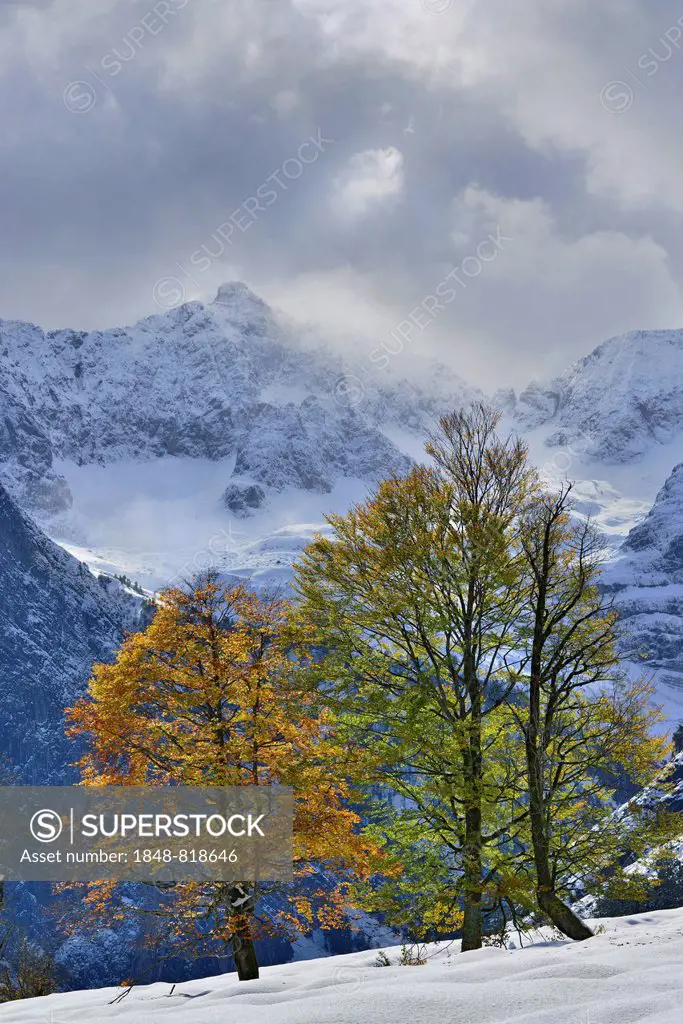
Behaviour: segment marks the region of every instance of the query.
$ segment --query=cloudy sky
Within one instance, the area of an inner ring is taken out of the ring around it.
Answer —
[[[0,261],[0,317],[32,320],[47,328],[115,326],[186,299],[211,299],[219,282],[238,278],[297,318],[319,322],[333,336],[362,336],[369,347],[388,341],[400,323],[409,341],[402,358],[417,366],[423,354],[436,355],[487,389],[558,371],[608,337],[633,328],[683,327],[683,111],[683,7],[670,0],[291,0],[0,0]]]

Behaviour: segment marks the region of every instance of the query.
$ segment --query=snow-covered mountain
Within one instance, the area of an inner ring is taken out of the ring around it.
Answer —
[[[342,511],[363,498],[376,478],[406,469],[412,456],[420,456],[424,433],[440,413],[482,396],[443,367],[421,363],[423,378],[408,381],[386,374],[376,381],[359,363],[326,347],[313,329],[294,325],[240,283],[225,284],[209,305],[193,302],[127,327],[87,333],[71,330],[44,332],[33,324],[0,320],[0,481],[53,538],[96,570],[124,572],[152,590],[213,563],[241,578],[270,583],[289,578],[291,563],[322,524],[325,511]],[[635,665],[655,670],[671,714],[683,716],[683,585],[678,543],[683,529],[683,487],[677,470],[648,512],[683,448],[683,331],[638,331],[607,341],[552,381],[531,384],[518,398],[509,389],[494,396],[508,423],[529,438],[533,459],[550,479],[574,479],[578,512],[592,516],[614,550],[627,541],[608,574],[608,585],[615,590],[625,618],[624,650]]]
[[[606,341],[554,379],[532,382],[517,398],[512,391],[498,392],[493,398],[505,412],[508,422],[529,440],[534,460],[550,478],[576,480],[576,497],[583,511],[590,513],[613,545],[622,542],[636,523],[646,515],[673,466],[680,462],[683,448],[683,330],[635,331]]]
[[[622,648],[633,672],[656,675],[659,698],[673,720],[683,720],[683,464],[683,330],[636,331],[606,341],[555,379],[542,383],[534,382],[517,398],[508,391],[496,397],[512,424],[530,439],[533,457],[550,479],[574,479],[577,511],[593,518],[614,553],[604,581],[614,594],[622,616]]]
[[[386,376],[386,383],[376,381],[359,366],[319,346],[308,330],[296,330],[242,284],[224,284],[211,304],[192,302],[126,328],[89,332],[62,330],[45,333],[34,324],[0,320],[0,481],[53,535],[96,564],[116,565],[156,586],[229,528],[242,548],[295,524],[309,521],[311,508],[318,523],[323,507],[344,506],[380,476],[407,469],[409,458],[394,440],[420,432],[442,411],[469,401],[478,393],[443,367],[435,367],[428,388]],[[240,522],[256,515],[263,519],[260,528],[240,527]],[[102,522],[111,517],[111,530]]]
[[[63,708],[83,693],[94,661],[110,658],[123,636],[123,630],[135,628],[142,612],[140,600],[128,595],[115,580],[94,577],[89,569],[47,538],[16,505],[0,485],[0,659],[0,676],[3,688],[0,745],[4,755],[0,768],[5,784],[11,781],[38,784],[57,784],[67,781],[74,772],[67,767],[74,759],[73,744],[64,737]]]
[[[654,505],[646,517],[632,529],[604,575],[608,589],[615,593],[622,620],[622,650],[636,671],[656,674],[659,696],[666,705],[671,718],[683,720],[683,463],[676,466],[657,496]]]
[[[589,457],[607,463],[626,463],[635,461],[656,446],[678,440],[683,430],[683,330],[664,331],[635,331],[606,341],[555,379],[545,384],[534,382],[519,396],[515,406],[515,418],[524,429],[545,428],[547,445],[554,446],[578,445]]]

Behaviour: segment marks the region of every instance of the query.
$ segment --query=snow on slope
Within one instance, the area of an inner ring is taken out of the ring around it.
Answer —
[[[183,984],[173,989],[161,984],[137,988],[115,1005],[111,1005],[121,989],[93,990],[18,1002],[0,1008],[0,1021],[9,1024],[105,1024],[112,1021],[122,1024],[218,1024],[219,1020],[243,1024],[399,1024],[628,1024],[680,1024],[683,1001],[683,910],[678,909],[603,920],[604,932],[583,943],[545,941],[539,935],[535,944],[522,949],[489,948],[460,955],[455,947],[429,947],[430,961],[422,967],[396,966],[400,950],[388,948],[391,967],[374,967],[377,950],[266,968],[258,981],[239,983],[232,974]]]
[[[683,449],[683,330],[665,331],[638,331],[608,340],[552,381],[532,383],[517,399],[512,391],[500,392],[495,397],[509,424],[527,437],[533,460],[551,483],[573,480],[576,511],[593,519],[612,551],[612,562],[605,572],[605,583],[614,592],[622,615],[622,647],[633,674],[655,676],[658,698],[671,720],[683,720],[683,476],[679,465]]]
[[[120,462],[104,466],[57,463],[68,477],[74,500],[73,509],[66,515],[51,518],[45,529],[71,553],[97,571],[127,574],[151,592],[211,565],[260,585],[275,583],[317,531],[324,530],[323,511],[345,511],[352,502],[363,500],[371,484],[353,477],[337,481],[331,491],[321,496],[293,487],[285,488],[262,510],[248,518],[238,518],[228,512],[217,499],[225,482],[226,462],[200,459],[166,457],[150,462]]]

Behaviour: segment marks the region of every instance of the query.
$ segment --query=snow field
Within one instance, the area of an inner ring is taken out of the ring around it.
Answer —
[[[586,943],[555,941],[539,932],[533,944],[521,949],[515,936],[509,949],[489,948],[460,955],[455,944],[428,947],[429,963],[419,967],[399,967],[400,948],[386,947],[391,967],[375,967],[378,950],[264,968],[258,981],[239,983],[233,974],[170,986],[162,983],[135,989],[113,1006],[112,1002],[123,989],[106,989],[57,995],[0,1006],[0,1022],[7,1024],[105,1024],[112,1021],[127,1024],[224,1024],[455,1024],[681,1024],[683,1014],[683,908],[601,921],[601,933]]]

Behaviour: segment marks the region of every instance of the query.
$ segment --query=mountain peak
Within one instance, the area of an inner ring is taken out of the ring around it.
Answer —
[[[227,305],[246,303],[257,307],[262,311],[268,308],[265,302],[250,289],[244,282],[238,281],[229,281],[220,285],[212,304]]]

